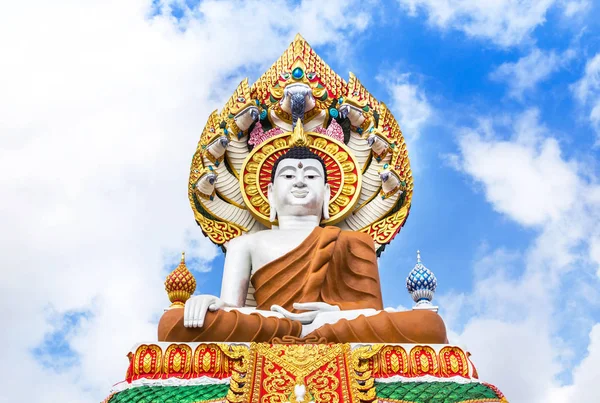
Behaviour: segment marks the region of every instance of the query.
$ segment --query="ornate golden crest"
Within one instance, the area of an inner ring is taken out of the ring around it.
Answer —
[[[221,113],[212,112],[201,135],[192,163],[188,187],[188,195],[195,218],[205,234],[216,244],[225,245],[229,240],[246,232],[259,231],[271,227],[266,189],[270,179],[270,170],[277,158],[293,145],[304,144],[325,160],[331,191],[329,209],[330,217],[322,225],[336,225],[344,229],[368,233],[379,248],[391,242],[406,220],[411,204],[413,181],[405,142],[398,124],[385,104],[376,100],[351,72],[348,84],[320,58],[301,36],[297,36],[283,55],[250,87],[247,78],[238,86]]]

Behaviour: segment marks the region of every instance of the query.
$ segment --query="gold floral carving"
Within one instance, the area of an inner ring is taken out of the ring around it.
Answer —
[[[232,389],[228,395],[228,401],[235,403],[244,402],[284,403],[289,401],[295,385],[305,385],[308,394],[313,401],[323,403],[361,402],[371,401],[376,397],[373,380],[362,382],[350,365],[350,346],[346,344],[325,345],[321,344],[309,344],[273,345],[252,343],[250,350],[250,357],[247,362],[246,373],[240,374],[234,380],[232,376]]]

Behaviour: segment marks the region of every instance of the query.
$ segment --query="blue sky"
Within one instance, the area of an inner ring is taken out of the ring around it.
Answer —
[[[0,120],[0,180],[8,190],[0,205],[3,277],[0,313],[14,321],[14,331],[0,339],[12,347],[7,358],[20,362],[21,370],[36,378],[45,393],[27,389],[31,401],[99,401],[125,373],[124,355],[134,343],[155,339],[157,319],[167,303],[162,283],[184,248],[198,283],[197,293],[219,294],[223,257],[196,228],[185,194],[190,159],[209,113],[222,105],[244,76],[252,82],[283,52],[298,31],[342,78],[352,71],[375,97],[389,105],[407,138],[415,183],[413,206],[407,224],[379,260],[385,305],[409,308],[412,302],[403,284],[420,248],[424,262],[439,278],[435,301],[449,329],[451,342],[467,345],[483,379],[499,386],[512,402],[596,402],[593,369],[600,365],[600,195],[598,162],[600,135],[600,6],[584,0],[496,1],[420,0],[333,2],[325,7],[319,2],[177,2],[140,0],[116,4],[107,1],[73,6],[59,2],[35,4],[36,14],[15,3],[0,19],[0,43],[10,63],[0,68],[0,105],[6,116]],[[6,384],[8,396],[22,396],[25,380]],[[14,375],[0,372],[0,380]]]

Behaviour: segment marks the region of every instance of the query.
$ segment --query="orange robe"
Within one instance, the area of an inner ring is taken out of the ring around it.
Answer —
[[[363,309],[372,308],[378,310],[383,309],[376,255],[372,240],[367,234],[341,230],[336,227],[317,227],[300,245],[288,253],[262,267],[252,276],[251,281],[255,289],[255,298],[258,310],[270,310],[272,305],[279,305],[292,312],[294,302],[323,302],[338,306],[343,310]],[[299,337],[302,329],[300,322],[252,314],[247,315],[234,311],[207,312],[203,328],[184,328],[183,323],[183,309],[171,309],[164,314],[159,325],[159,341],[191,342],[195,341],[268,342],[288,336]],[[352,320],[343,319],[331,325],[325,325],[311,333],[307,338],[325,340],[330,343],[353,342],[375,342],[398,343],[402,342],[443,343],[447,341],[444,323],[436,313],[425,311],[415,311],[392,313],[383,311],[373,316],[361,316]]]
[[[383,309],[377,262],[372,239],[365,233],[342,231],[338,228],[330,226],[324,228],[318,227],[297,247],[283,256],[265,265],[252,276],[251,281],[255,289],[254,296],[259,310],[270,310],[272,305],[279,305],[288,310],[293,311],[293,302],[323,302],[338,306],[343,310],[372,308],[379,310]]]

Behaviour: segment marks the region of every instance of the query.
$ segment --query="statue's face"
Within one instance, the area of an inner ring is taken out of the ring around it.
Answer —
[[[275,207],[278,216],[321,216],[323,211],[323,206],[329,195],[329,187],[324,181],[324,173],[322,165],[318,160],[312,159],[294,159],[290,158],[281,160],[277,167],[273,183],[269,185],[269,199],[271,204],[271,208]]]

